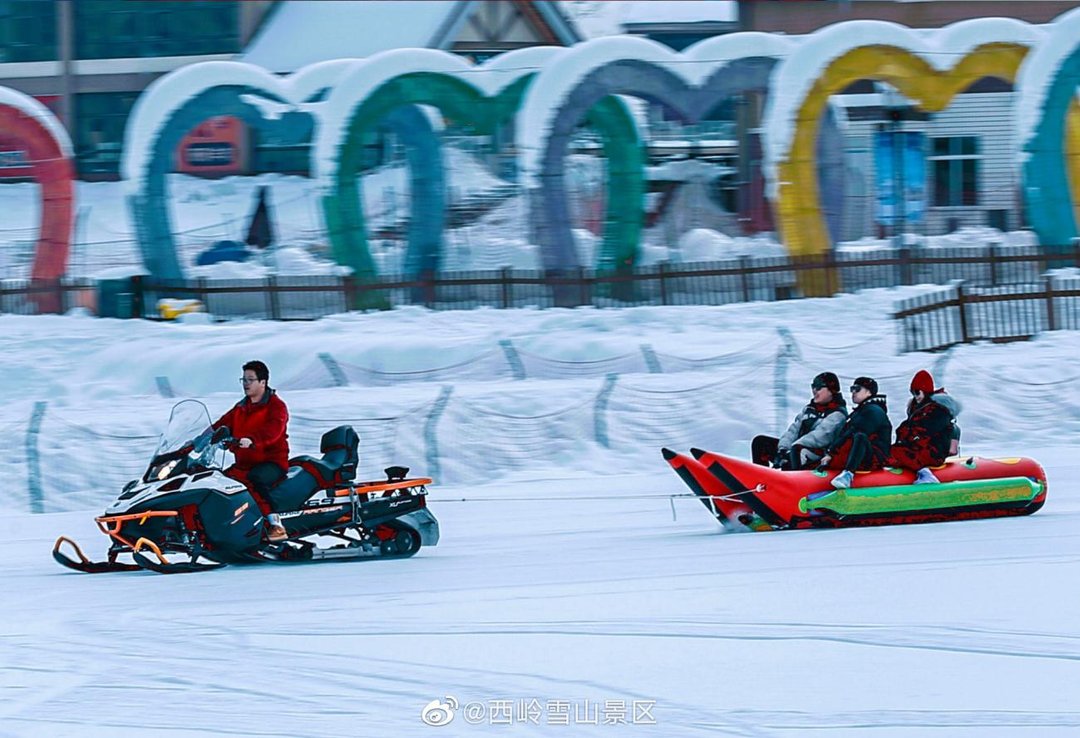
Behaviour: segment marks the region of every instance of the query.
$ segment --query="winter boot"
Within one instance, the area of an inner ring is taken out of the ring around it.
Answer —
[[[939,483],[938,479],[928,467],[925,467],[918,470],[914,482],[916,484]]]
[[[266,516],[266,529],[265,536],[268,541],[273,542],[280,542],[288,539],[288,534],[281,522],[279,513],[271,513]]]
[[[831,481],[832,486],[837,489],[845,489],[850,487],[853,480],[853,472],[848,470],[844,470]]]

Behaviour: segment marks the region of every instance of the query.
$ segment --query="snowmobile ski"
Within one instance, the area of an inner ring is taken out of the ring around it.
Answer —
[[[138,564],[129,564],[116,561],[111,557],[106,561],[93,561],[87,558],[76,542],[65,536],[60,536],[55,543],[52,553],[54,560],[66,567],[80,572],[94,574],[142,570]],[[64,543],[69,544],[74,550],[78,560],[71,559],[60,550]]]

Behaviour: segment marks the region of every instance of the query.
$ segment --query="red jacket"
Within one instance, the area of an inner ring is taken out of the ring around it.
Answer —
[[[289,448],[287,431],[288,411],[286,406],[273,389],[268,388],[261,402],[252,403],[246,396],[212,425],[216,429],[223,426],[228,427],[234,439],[251,438],[253,445],[246,449],[236,447],[233,451],[235,458],[235,467],[245,471],[262,462],[274,463],[284,471],[288,469]]]

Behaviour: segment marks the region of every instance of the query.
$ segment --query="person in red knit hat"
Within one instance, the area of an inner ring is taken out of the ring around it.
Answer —
[[[955,453],[954,442],[959,436],[956,419],[960,411],[960,404],[943,389],[935,389],[932,375],[927,370],[920,370],[913,377],[910,387],[912,398],[907,405],[907,419],[896,428],[896,441],[891,447],[888,465],[908,469],[916,472],[915,484],[939,482],[930,467],[940,466],[951,453]]]

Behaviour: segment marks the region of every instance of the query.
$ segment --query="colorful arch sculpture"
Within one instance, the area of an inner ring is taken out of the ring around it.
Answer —
[[[66,273],[74,216],[74,183],[73,148],[67,132],[50,110],[34,98],[9,88],[0,87],[0,130],[21,141],[27,150],[31,170],[41,189],[41,203],[38,235],[31,275],[34,280],[57,280]],[[46,312],[58,310],[59,304],[46,304],[51,298],[44,296],[39,301],[38,308]]]
[[[558,254],[558,264],[576,263],[569,220],[563,163],[573,131],[605,96],[624,94],[643,98],[672,110],[688,123],[695,123],[724,99],[744,92],[768,93],[770,76],[775,65],[793,51],[796,42],[781,36],[749,31],[708,39],[678,53],[658,43],[637,37],[605,37],[581,44],[544,69],[529,92],[520,116],[518,147],[539,206],[536,221],[549,225],[539,232],[544,254]],[[610,269],[637,262],[642,222],[644,188],[644,157],[636,126],[608,126],[612,134],[603,138],[608,159],[608,210],[599,265]],[[830,223],[838,228],[841,217],[843,178],[831,176],[840,169],[835,166],[822,167],[821,177],[828,177],[826,190],[834,196],[827,209]],[[843,153],[835,146],[824,146],[820,160],[837,158]],[[825,124],[833,138],[840,139],[831,115]]]
[[[1024,195],[1029,219],[1043,247],[1051,251],[1063,251],[1080,235],[1080,108],[1075,92],[1080,84],[1080,9],[1074,9],[1055,20],[1047,29],[1047,35],[1024,62],[1019,75],[1019,94],[1016,107],[1018,137],[1023,155]]]
[[[283,80],[261,68],[240,62],[207,62],[184,67],[154,82],[140,97],[129,117],[126,129],[121,170],[127,186],[127,197],[146,269],[157,278],[182,279],[183,269],[177,257],[168,208],[166,174],[173,169],[173,152],[183,136],[207,117],[222,115],[236,116],[252,127],[262,129],[275,128],[286,136],[299,140],[312,130],[310,101],[337,80],[356,60],[337,60],[312,65]]]
[[[785,244],[793,255],[824,254],[832,245],[821,216],[820,194],[815,180],[816,142],[820,117],[829,97],[859,79],[873,79],[888,82],[927,111],[943,110],[954,96],[982,77],[998,77],[1013,83],[1024,57],[1043,35],[1036,27],[1012,19],[991,18],[963,21],[926,36],[896,24],[878,21],[852,21],[832,25],[811,35],[778,67],[766,116],[766,176]],[[820,275],[803,280],[803,290],[808,294],[829,294],[833,286]]]
[[[315,144],[315,172],[321,183],[323,212],[335,259],[351,268],[361,280],[377,273],[368,246],[365,219],[356,177],[361,137],[402,106],[417,105],[437,107],[443,115],[460,123],[466,123],[481,133],[489,133],[513,115],[530,80],[542,64],[564,51],[557,47],[533,47],[503,54],[478,67],[461,58],[441,51],[425,49],[401,49],[378,54],[350,69],[327,98]],[[437,271],[441,257],[445,205],[440,187],[438,196],[421,203],[414,195],[414,221],[427,223],[424,238],[410,240],[404,269],[409,277]],[[425,142],[409,154],[412,181],[433,181],[442,175],[442,162],[434,142]]]

